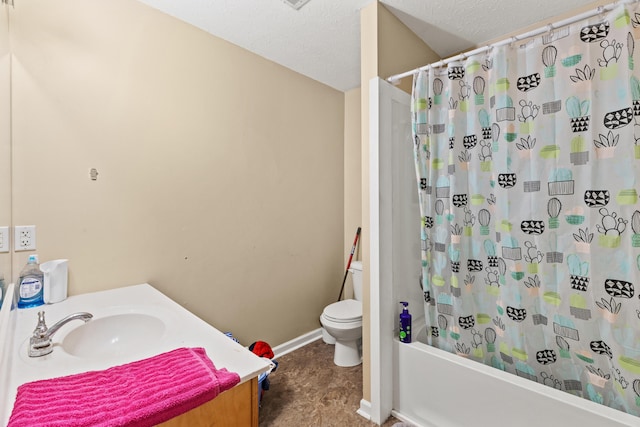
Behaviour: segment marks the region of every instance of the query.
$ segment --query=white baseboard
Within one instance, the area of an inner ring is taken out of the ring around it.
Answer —
[[[362,399],[360,402],[360,408],[355,412],[364,418],[368,420],[371,420],[371,404],[369,401]]]
[[[322,327],[302,335],[280,345],[276,346],[272,349],[274,353],[274,358],[281,357],[295,350],[322,338]]]
[[[402,414],[392,409],[391,414],[391,415],[397,419],[403,422],[405,422],[417,427],[436,427],[435,425],[430,423],[426,424],[426,425],[413,419]]]

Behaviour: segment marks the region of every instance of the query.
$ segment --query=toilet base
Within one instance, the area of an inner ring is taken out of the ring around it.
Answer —
[[[358,344],[358,340],[348,341],[342,341],[336,340],[334,354],[334,364],[341,367],[349,367],[356,366],[362,363],[361,357]]]
[[[322,338],[325,344],[333,345],[336,343],[336,339],[332,336],[330,335],[326,329],[327,328],[322,327]]]

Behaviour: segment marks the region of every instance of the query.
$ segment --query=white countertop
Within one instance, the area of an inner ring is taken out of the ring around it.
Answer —
[[[18,310],[15,317],[15,328],[12,347],[2,345],[1,352],[10,351],[9,363],[9,377],[1,380],[9,382],[7,395],[0,397],[0,425],[7,424],[19,385],[27,382],[95,370],[100,370],[149,357],[181,347],[203,347],[217,369],[224,368],[239,374],[242,383],[271,369],[271,361],[256,355],[182,307],[148,284],[141,284],[110,290],[73,296],[59,303]],[[37,323],[37,311],[45,311],[46,321],[48,327],[70,314],[78,312],[89,312],[94,315],[94,320],[117,313],[140,313],[153,315],[165,320],[166,329],[149,348],[139,349],[131,354],[92,358],[76,357],[64,351],[60,345],[68,333],[85,323],[75,320],[62,327],[53,337],[54,350],[50,355],[34,358],[27,357],[28,342]]]

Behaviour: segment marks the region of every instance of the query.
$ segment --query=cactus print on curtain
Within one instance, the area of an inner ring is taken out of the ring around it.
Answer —
[[[622,5],[582,23],[559,29],[523,43],[502,46],[441,68],[415,75],[412,105],[415,157],[421,209],[422,277],[429,344],[557,389],[636,415],[640,414],[640,209],[637,196],[640,179],[640,52],[640,9],[635,5]]]

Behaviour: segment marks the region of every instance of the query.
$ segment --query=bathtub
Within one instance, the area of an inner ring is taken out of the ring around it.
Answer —
[[[401,420],[423,427],[479,427],[491,425],[526,427],[555,426],[605,427],[612,426],[640,426],[640,418],[499,370],[427,345],[424,323],[411,344],[402,344],[395,338],[393,345],[393,406],[392,415]]]

